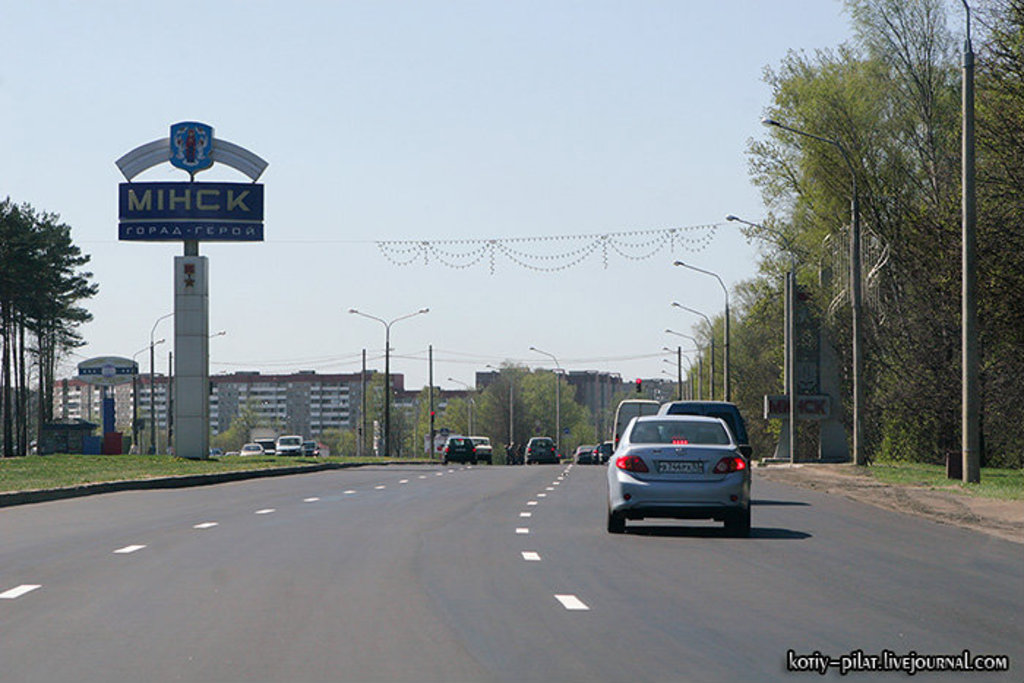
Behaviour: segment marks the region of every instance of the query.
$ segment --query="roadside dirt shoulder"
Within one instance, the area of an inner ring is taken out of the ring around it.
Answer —
[[[1024,544],[1024,501],[1009,501],[975,497],[956,492],[920,486],[886,484],[858,471],[855,466],[847,464],[805,464],[760,466],[755,469],[757,473],[769,480],[840,495],[861,502],[892,510],[916,515],[942,523],[983,532],[1007,540]]]

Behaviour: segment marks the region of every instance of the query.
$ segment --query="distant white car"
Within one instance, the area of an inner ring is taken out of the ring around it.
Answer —
[[[718,418],[684,415],[637,416],[630,422],[608,464],[608,508],[607,529],[608,533],[624,533],[627,520],[641,520],[647,518],[712,519],[724,522],[726,531],[737,536],[749,536],[751,528],[750,493],[751,478],[749,460],[744,456],[725,422]]]
[[[296,435],[286,435],[278,438],[276,442],[275,449],[276,455],[281,456],[303,456],[303,451],[302,447],[303,441],[303,437]]]
[[[240,456],[248,456],[263,455],[265,452],[262,446],[257,443],[247,443],[242,448],[240,452]]]

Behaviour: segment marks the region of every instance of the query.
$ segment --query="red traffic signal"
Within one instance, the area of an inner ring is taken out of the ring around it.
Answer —
[[[639,378],[635,379],[636,393],[641,393],[642,391],[642,380]]]

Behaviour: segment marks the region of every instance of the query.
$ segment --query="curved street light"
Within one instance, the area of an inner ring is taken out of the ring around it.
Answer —
[[[132,379],[132,392],[133,406],[132,429],[132,447],[136,453],[141,453],[141,449],[138,441],[139,428],[138,430],[138,413],[139,409],[138,398],[138,373],[136,365],[136,370],[133,374]],[[138,355],[150,349],[149,345],[132,354],[132,358],[133,364]],[[165,343],[166,339],[162,338],[152,345],[155,346]],[[152,393],[152,384],[150,390]]]
[[[697,400],[702,400],[704,395],[703,388],[703,359],[701,346],[698,340],[693,336],[669,329],[665,329],[665,333],[685,338],[694,342],[696,348],[698,365],[697,370]],[[691,382],[691,395],[692,393],[692,380]]]
[[[790,269],[786,276],[784,314],[784,382],[785,392],[789,398],[788,415],[786,429],[789,442],[789,450],[788,457],[791,463],[797,461],[796,418],[796,396],[797,390],[795,376],[795,342],[796,258],[796,250],[790,240],[781,232],[763,225],[747,221],[734,215],[728,215],[725,220],[742,223],[756,229],[774,234],[779,238],[790,255]]]
[[[852,445],[854,464],[859,465],[867,465],[866,456],[861,450],[863,442],[863,427],[861,419],[861,409],[863,405],[863,388],[861,377],[863,362],[863,341],[861,271],[861,245],[859,196],[856,173],[845,146],[837,140],[817,135],[791,127],[769,118],[762,118],[762,124],[779,128],[812,139],[832,145],[838,149],[850,172],[852,185],[850,247],[850,272],[852,345],[853,423]]]
[[[729,292],[721,277],[715,273],[681,261],[675,261],[673,265],[684,267],[705,274],[712,276],[717,279],[725,295],[724,328],[724,373],[723,377],[724,391],[724,398],[727,402],[731,401],[730,362],[730,317]]]
[[[468,435],[474,435],[473,416],[475,401],[471,396],[467,396],[468,399],[467,404],[467,409]],[[473,391],[469,384],[451,377],[447,380],[462,385],[466,388],[467,394]]]
[[[423,308],[415,312],[401,316],[388,321],[378,317],[361,312],[351,307],[348,312],[357,315],[379,322],[384,325],[386,331],[385,354],[385,431],[384,457],[390,457],[390,396],[391,392],[390,371],[390,328],[396,322],[429,312],[429,308]]]
[[[560,419],[560,380],[556,371],[555,376],[556,412],[556,451],[561,458],[560,438],[561,434]],[[553,360],[558,371],[563,372],[561,367],[556,357],[550,353],[539,349],[533,346],[529,346],[530,350],[549,357]]]
[[[149,350],[150,350],[150,384],[149,388],[150,396],[150,423],[151,429],[149,454],[155,454],[156,450],[156,433],[155,410],[155,376],[154,367],[155,363],[154,350],[155,344],[154,339],[156,327],[161,321],[174,316],[174,311],[160,317],[156,320],[151,330]]]
[[[709,327],[709,342],[710,350],[709,354],[710,360],[709,387],[710,400],[715,400],[715,354],[714,331],[713,325],[711,320],[707,315],[700,311],[683,305],[678,302],[673,302],[672,306],[682,309],[702,317],[707,323]]]

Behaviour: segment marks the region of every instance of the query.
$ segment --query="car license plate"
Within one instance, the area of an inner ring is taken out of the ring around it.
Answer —
[[[703,461],[658,461],[658,472],[662,474],[703,474]]]

